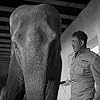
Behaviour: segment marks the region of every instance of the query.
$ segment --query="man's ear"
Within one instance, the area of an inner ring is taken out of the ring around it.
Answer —
[[[85,45],[84,44],[84,40],[81,40],[81,46]]]

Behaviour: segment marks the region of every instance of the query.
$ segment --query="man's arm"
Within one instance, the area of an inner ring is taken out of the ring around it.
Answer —
[[[58,84],[63,84],[67,82],[64,81],[62,81]]]
[[[96,58],[92,65],[91,69],[93,74],[93,75],[96,85],[95,91],[96,89],[95,93],[94,98],[93,100],[100,100],[100,57],[99,57],[97,58]]]
[[[68,79],[64,80],[66,81],[62,81],[59,83],[63,86],[67,86],[70,85],[75,81]]]

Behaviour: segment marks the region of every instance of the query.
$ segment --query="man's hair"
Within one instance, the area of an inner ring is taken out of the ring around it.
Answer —
[[[84,45],[88,44],[87,43],[88,36],[87,35],[85,32],[79,30],[79,31],[73,33],[72,36],[73,37],[77,37],[80,41],[83,40],[84,41]]]

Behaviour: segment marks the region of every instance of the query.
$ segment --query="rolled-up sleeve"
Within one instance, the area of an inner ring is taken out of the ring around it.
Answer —
[[[92,63],[91,71],[92,71],[95,82],[96,85],[94,99],[92,100],[100,100],[100,57],[97,57]]]

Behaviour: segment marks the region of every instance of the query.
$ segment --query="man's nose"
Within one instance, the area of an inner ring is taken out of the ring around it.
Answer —
[[[72,46],[74,46],[74,43],[72,41]]]

